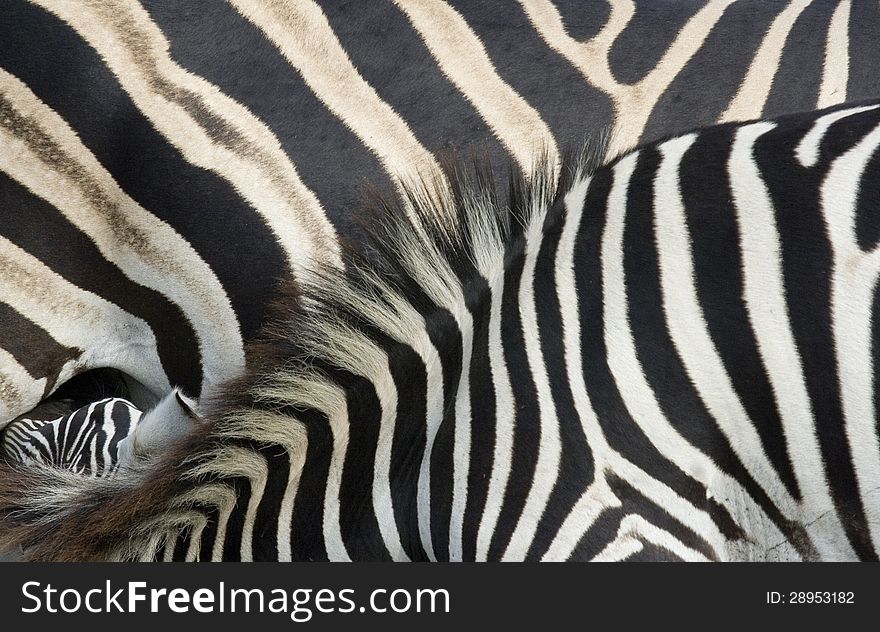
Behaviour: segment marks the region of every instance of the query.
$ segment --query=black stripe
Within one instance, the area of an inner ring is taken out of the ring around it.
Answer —
[[[521,515],[534,477],[537,456],[535,448],[540,442],[540,428],[536,421],[540,418],[537,393],[527,356],[521,317],[519,295],[525,261],[522,237],[518,237],[507,248],[508,257],[501,301],[501,338],[513,396],[514,413],[512,450],[509,476],[505,490],[503,502],[496,527],[491,538],[487,555],[490,560],[500,559],[505,552]],[[516,253],[512,260],[509,253]]]
[[[0,173],[0,217],[4,237],[39,260],[70,283],[107,300],[146,322],[155,336],[157,352],[169,381],[194,394],[200,393],[202,375],[195,333],[179,306],[169,300],[161,293],[133,282],[101,255],[94,243],[53,207],[4,173]],[[16,348],[9,341],[14,330],[3,330],[3,348]],[[33,348],[41,350],[38,356],[57,347],[57,343]],[[46,341],[37,338],[34,342],[39,345]],[[64,361],[64,356],[56,357],[56,361]],[[27,221],[21,221],[18,217],[27,217]]]
[[[580,146],[588,136],[596,133],[614,119],[611,101],[604,93],[588,84],[583,76],[564,58],[550,47],[534,29],[521,6],[515,4],[501,12],[495,3],[477,3],[464,0],[454,0],[450,2],[480,38],[498,75],[539,114],[550,129],[560,149]],[[592,10],[584,6],[577,17],[580,22]]]
[[[851,3],[849,26],[849,70],[846,100],[853,101],[876,97],[880,92],[880,75],[877,70],[880,66],[880,49],[877,38],[880,27],[880,6],[875,2],[865,2],[857,0]]]
[[[93,49],[87,46],[67,25],[51,15],[20,0],[11,0],[4,7],[5,14],[15,26],[4,30],[6,45],[0,48],[0,65],[27,83],[32,91],[71,125],[85,145],[111,173],[122,189],[143,207],[167,223],[189,241],[214,272],[227,292],[240,321],[245,338],[252,337],[263,320],[265,303],[272,296],[276,279],[285,267],[282,253],[274,238],[259,216],[236,192],[229,183],[211,172],[193,166],[146,120]],[[32,33],[42,33],[38,39]]]
[[[102,418],[95,426],[93,433],[95,440],[93,444],[90,444],[90,451],[93,452],[95,461],[95,473],[104,474],[105,463],[104,454],[104,446],[108,444],[108,438],[104,427]],[[110,413],[114,427],[116,423],[116,418],[120,415],[117,411],[119,404],[107,404],[113,406]],[[117,463],[115,448],[110,454],[110,462],[105,464],[108,468]]]
[[[659,2],[651,0],[636,3],[634,15],[612,45],[609,52],[608,60],[611,71],[617,81],[624,84],[635,84],[655,67],[686,23],[701,9],[706,1],[700,0],[693,2]]]
[[[113,433],[109,440],[107,445],[109,453],[113,459],[117,458],[119,442],[126,438],[132,431],[132,411],[129,406],[122,402],[116,402],[112,411],[113,429]]]
[[[201,561],[210,561],[214,545],[216,540],[219,523],[219,509],[213,506],[206,507],[197,504],[192,508],[197,511],[201,511],[205,516],[207,521],[200,537],[199,544],[198,559]],[[192,537],[191,533],[188,537]]]
[[[655,202],[652,184],[660,159],[658,151],[648,147],[641,155],[629,184],[626,209],[626,224],[624,230],[624,265],[628,303],[628,316],[638,359],[653,393],[666,419],[678,434],[739,482],[750,496],[803,556],[812,557],[809,541],[802,536],[802,527],[787,520],[761,487],[751,476],[718,426],[721,421],[713,418],[693,386],[667,329],[663,306],[652,215]]]
[[[673,553],[667,549],[651,542],[640,540],[642,544],[642,548],[637,552],[629,556],[624,560],[627,562],[672,562],[683,561]]]
[[[267,461],[267,478],[260,502],[257,509],[253,527],[251,547],[251,553],[253,561],[278,561],[278,518],[281,505],[287,486],[290,464],[289,454],[279,445],[262,446],[259,452]],[[279,534],[283,537],[289,537],[288,534]]]
[[[783,428],[774,393],[767,376],[745,303],[741,238],[731,195],[728,169],[722,167],[728,163],[734,133],[738,128],[723,126],[709,129],[700,133],[681,161],[679,183],[690,239],[698,300],[713,344],[723,364],[735,392],[759,435],[764,452],[780,477],[787,491],[796,499],[800,499],[800,491],[794,475],[790,456],[786,448]]]
[[[566,362],[566,352],[578,352],[565,349],[563,326],[556,279],[556,271],[559,241],[565,223],[554,221],[564,214],[564,202],[561,196],[550,211],[535,269],[534,298],[541,349],[556,412],[557,420],[545,420],[545,423],[558,423],[561,446],[560,462],[556,481],[527,557],[536,560],[547,550],[572,508],[595,477],[594,464],[590,448],[574,404]]]
[[[714,123],[725,110],[735,95],[771,22],[784,7],[783,3],[769,3],[762,0],[743,0],[728,7],[700,48],[657,100],[641,138],[645,142]],[[796,102],[788,101],[788,110],[808,109],[816,103],[814,97],[804,108],[798,108]]]
[[[189,529],[183,529],[176,535],[172,557],[172,561],[185,561],[186,554],[189,547],[191,534]]]
[[[372,494],[375,471],[376,450],[380,433],[382,411],[374,384],[362,377],[336,372],[333,381],[345,389],[349,425],[348,429],[349,441],[343,464],[343,473],[339,491],[340,507],[340,527],[347,552],[353,561],[365,560],[386,561],[391,559],[381,537]],[[406,400],[409,392],[404,390],[397,394],[400,399]],[[404,376],[392,371],[394,381]],[[392,469],[391,478],[395,477]],[[401,419],[399,411],[397,419]]]
[[[242,540],[244,524],[252,491],[250,482],[246,477],[238,476],[227,482],[235,490],[236,504],[228,517],[222,549],[221,557],[223,561],[241,561]],[[256,446],[245,444],[242,449],[253,449],[256,453]]]
[[[855,222],[856,239],[859,247],[866,252],[874,250],[880,242],[880,205],[878,201],[880,197],[880,152],[875,151],[867,163],[864,172],[858,182],[857,203]],[[872,118],[877,119],[876,112]]]
[[[832,2],[815,2],[808,5],[795,22],[786,40],[778,69],[773,79],[771,89],[763,110],[765,116],[790,111],[790,103],[796,103],[804,110],[809,103],[815,108],[821,83],[827,37],[822,36],[827,29],[836,4]]]
[[[480,524],[487,499],[497,433],[497,412],[493,378],[493,369],[489,355],[489,345],[492,301],[489,285],[483,278],[478,278],[465,287],[466,304],[474,320],[472,353],[469,359],[469,394],[471,413],[469,468],[467,487],[467,498],[462,527],[462,560],[468,561],[476,559],[476,547]]]
[[[428,333],[432,343],[439,352],[443,376],[443,413],[441,422],[436,434],[431,454],[430,471],[431,504],[430,508],[431,530],[434,552],[438,561],[449,561],[449,534],[453,495],[454,469],[453,465],[455,418],[455,403],[460,394],[458,389],[462,370],[462,340],[461,333],[453,316],[446,311],[436,307],[434,314],[426,322]]]
[[[792,332],[801,356],[802,368],[816,423],[816,429],[832,498],[844,528],[857,554],[862,558],[875,558],[859,493],[846,434],[839,388],[839,378],[832,331],[830,273],[832,269],[832,253],[819,203],[819,185],[833,156],[823,151],[821,164],[813,170],[802,168],[792,152],[780,152],[779,147],[795,147],[806,131],[812,127],[812,116],[801,122],[793,120],[764,135],[756,142],[754,153],[775,209],[780,238],[786,295]],[[845,119],[859,128],[878,115],[867,113]],[[845,151],[854,139],[835,136],[836,149]],[[834,134],[832,125],[828,135]]]
[[[306,411],[288,409],[284,412],[299,420],[306,426],[308,443],[304,465],[294,503],[294,509],[291,522],[290,545],[292,561],[326,561],[328,558],[323,535],[323,503],[333,442],[328,419],[325,415],[310,410]]]
[[[13,356],[18,363],[34,378],[46,378],[47,382],[43,393],[44,397],[55,387],[59,369],[83,353],[82,349],[64,346],[55,340],[43,329],[7,304],[0,301],[0,321],[3,325],[2,348]],[[4,174],[0,174],[0,222],[4,227],[4,234],[7,226],[15,222],[5,220],[3,210],[17,208],[10,205],[10,192],[5,185],[8,181]]]
[[[412,561],[424,561],[428,559],[420,542],[417,507],[419,472],[426,444],[427,386],[427,372],[420,358],[412,349],[398,344],[388,345],[389,365],[397,390],[397,413],[392,444],[390,474],[391,497],[395,513],[395,519],[404,549]]]
[[[585,41],[595,36],[601,30],[608,18],[610,13],[609,3],[603,2],[583,2],[583,0],[554,0],[554,4],[559,12],[565,29],[569,36],[580,41]],[[511,9],[505,9],[505,13]]]
[[[144,5],[170,42],[172,57],[190,71],[202,76],[247,108],[277,136],[284,151],[292,160],[304,184],[316,194],[336,228],[345,236],[359,236],[360,232],[351,219],[352,209],[357,208],[359,197],[358,187],[364,178],[390,190],[390,181],[376,158],[347,127],[318,100],[297,72],[259,30],[226,3],[204,3],[197,0],[183,0],[173,3],[156,0],[144,0]]]

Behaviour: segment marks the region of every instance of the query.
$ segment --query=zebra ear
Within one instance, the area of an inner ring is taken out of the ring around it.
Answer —
[[[138,457],[143,458],[151,457],[168,450],[182,438],[197,428],[201,421],[196,402],[175,388],[172,392],[167,395],[152,409],[144,413],[133,432],[119,444],[120,462]]]
[[[201,415],[197,412],[198,408],[196,401],[183,394],[179,389],[175,389],[173,392],[177,403],[184,415],[197,422],[201,422]]]

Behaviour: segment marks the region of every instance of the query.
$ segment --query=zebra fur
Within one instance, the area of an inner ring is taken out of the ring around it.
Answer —
[[[323,270],[277,305],[278,315],[262,346],[251,349],[251,369],[207,415],[208,423],[149,470],[120,471],[112,480],[84,478],[46,468],[0,471],[0,542],[21,545],[31,559],[439,559],[667,559],[700,560],[877,559],[880,450],[875,426],[870,299],[878,280],[851,274],[872,251],[850,252],[846,224],[858,218],[860,232],[872,236],[876,199],[870,195],[880,138],[880,103],[866,104],[696,131],[608,160],[599,146],[584,161],[535,168],[533,179],[514,179],[509,206],[501,203],[486,167],[448,167],[394,202],[375,198],[365,224],[373,232],[367,252],[346,251],[346,270]],[[810,280],[787,299],[782,271]],[[724,274],[743,275],[728,284]]]
[[[83,475],[104,476],[112,473],[117,467],[117,450],[120,442],[126,439],[140,421],[142,413],[128,401],[120,398],[107,398],[49,420],[39,419],[32,415],[14,420],[0,432],[0,447],[5,458],[23,463],[38,462],[62,468]]]
[[[124,372],[147,393],[135,403],[142,409],[176,385],[196,398],[244,369],[244,348],[264,322],[277,277],[306,272],[306,262],[340,263],[338,242],[361,237],[351,217],[364,178],[388,188],[436,164],[443,147],[485,143],[497,170],[512,159],[524,171],[541,151],[576,145],[592,130],[612,127],[614,147],[622,149],[708,124],[807,110],[880,95],[876,41],[880,12],[874,2],[715,0],[582,2],[531,0],[484,3],[430,0],[359,3],[318,0],[236,0],[208,3],[197,0],[6,0],[0,20],[0,174],[0,427],[30,410],[71,377],[90,369],[112,367]]]
[[[108,397],[72,410],[73,400],[49,401],[27,415],[14,420],[0,432],[0,456],[9,462],[17,463],[24,467],[36,463],[88,476],[111,476],[121,467],[124,469],[139,461],[148,461],[160,455],[199,425],[197,405],[175,388],[148,411],[142,412],[132,402],[120,397]]]

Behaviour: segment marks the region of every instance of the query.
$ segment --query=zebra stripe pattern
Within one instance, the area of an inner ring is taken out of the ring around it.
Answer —
[[[378,201],[368,223],[374,229],[369,259],[347,251],[345,272],[324,271],[272,330],[251,372],[201,430],[147,473],[117,475],[118,490],[50,470],[1,472],[2,534],[36,559],[531,560],[878,559],[880,454],[876,418],[874,299],[877,289],[875,212],[880,150],[880,104],[873,102],[818,112],[708,128],[641,148],[595,169],[596,156],[557,179],[552,165],[515,185],[511,209],[500,203],[486,169],[450,168],[397,204]],[[57,494],[77,500],[61,508],[40,504]]]
[[[9,461],[24,463],[39,463],[62,468],[80,475],[104,476],[113,473],[118,465],[117,452],[120,442],[127,438],[141,419],[142,413],[128,401],[120,398],[106,398],[54,419],[46,420],[24,417],[15,420],[4,428],[0,441],[3,456]]]
[[[351,216],[363,178],[388,188],[437,170],[437,152],[448,144],[484,143],[496,166],[511,160],[527,172],[540,154],[579,144],[592,130],[611,127],[613,147],[624,148],[717,121],[774,115],[878,95],[876,32],[880,24],[876,3],[730,0],[665,3],[624,0],[588,4],[541,0],[486,4],[435,0],[357,3],[291,0],[214,2],[137,0],[7,0],[0,17],[0,185],[0,425],[25,412],[73,375],[96,366],[120,369],[157,396],[178,385],[193,397],[212,389],[244,368],[243,348],[263,324],[277,278],[341,263],[337,237],[360,238]]]

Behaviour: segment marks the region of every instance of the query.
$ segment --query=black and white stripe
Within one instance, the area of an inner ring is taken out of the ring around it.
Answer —
[[[880,28],[880,9],[872,2],[724,1],[574,3],[537,0],[503,3],[418,1],[354,3],[292,0],[213,2],[136,0],[7,0],[0,11],[0,335],[0,425],[27,411],[72,375],[97,366],[120,369],[157,396],[175,385],[196,396],[242,370],[244,344],[259,331],[278,278],[340,263],[337,237],[360,238],[351,216],[364,178],[385,186],[437,168],[436,154],[448,145],[483,143],[497,166],[510,159],[527,172],[538,154],[577,144],[593,130],[612,127],[614,147],[623,148],[718,121],[773,115],[878,95],[876,31]]]
[[[5,427],[0,437],[0,453],[8,462],[37,463],[58,467],[74,473],[95,476],[104,476],[113,473],[118,466],[117,452],[120,442],[126,439],[140,421],[142,413],[127,400],[119,398],[106,398],[53,419],[40,419],[29,416],[16,419]]]
[[[590,164],[555,178],[553,164],[517,184],[508,210],[483,171],[452,167],[396,204],[376,202],[369,255],[346,254],[346,272],[323,271],[273,327],[264,347],[253,349],[254,367],[199,432],[147,471],[115,476],[112,488],[50,470],[1,472],[2,532],[36,558],[367,560],[877,559],[880,548],[880,457],[876,406],[877,186],[880,163],[880,103],[869,103],[748,123],[719,125],[643,147],[594,169]],[[62,509],[39,501],[57,495],[76,500]],[[65,549],[71,533],[85,533],[82,548]]]

